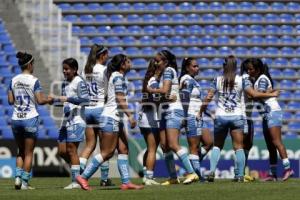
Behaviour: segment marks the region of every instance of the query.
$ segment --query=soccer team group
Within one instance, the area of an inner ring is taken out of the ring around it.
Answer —
[[[243,61],[238,74],[237,59],[232,55],[225,57],[223,65],[223,72],[213,80],[206,96],[195,78],[200,70],[196,59],[191,57],[183,59],[179,77],[176,56],[168,50],[161,50],[150,61],[143,81],[141,107],[138,121],[134,120],[134,115],[128,108],[128,81],[125,74],[131,70],[131,61],[126,55],[120,54],[114,55],[106,66],[110,51],[104,46],[94,44],[91,48],[84,70],[79,74],[77,61],[73,58],[65,59],[62,63],[62,70],[64,77],[61,89],[61,96],[45,95],[42,90],[39,80],[33,76],[34,64],[34,59],[32,55],[25,52],[18,52],[16,56],[22,72],[12,78],[8,91],[8,101],[14,108],[12,119],[12,128],[18,148],[18,153],[16,163],[15,189],[35,189],[28,184],[32,166],[33,152],[37,138],[39,122],[39,115],[36,109],[36,105],[51,104],[63,104],[63,111],[64,115],[58,137],[58,153],[70,165],[72,181],[65,189],[81,188],[85,190],[90,190],[88,179],[101,167],[101,186],[107,186],[114,185],[108,177],[109,165],[108,161],[117,149],[118,154],[117,163],[121,178],[121,189],[143,189],[143,185],[136,185],[130,181],[128,159],[129,153],[124,121],[125,117],[132,129],[138,125],[147,145],[147,149],[143,158],[144,185],[164,185],[179,184],[173,154],[175,152],[187,172],[182,184],[189,184],[197,181],[203,177],[200,170],[200,163],[211,149],[210,166],[210,173],[205,179],[210,182],[214,181],[215,172],[228,131],[232,138],[232,145],[235,152],[234,167],[234,181],[243,182],[252,178],[245,176],[244,171],[253,138],[253,123],[251,119],[253,107],[259,105],[265,139],[269,153],[270,171],[266,181],[277,181],[277,150],[281,158],[285,169],[282,180],[286,180],[294,174],[281,138],[282,112],[276,98],[280,92],[273,89],[273,82],[267,65],[257,58],[248,58]],[[170,178],[163,183],[159,183],[153,178],[156,158],[156,152],[159,145],[163,151],[168,172]],[[188,152],[179,145],[180,132],[181,128],[185,129],[189,147]],[[211,136],[207,123],[207,116],[214,119],[214,137]],[[216,101],[216,111],[211,115],[207,108],[212,99]],[[97,141],[99,137],[100,152],[87,161],[95,149]],[[85,147],[79,154],[78,145],[85,140]]]

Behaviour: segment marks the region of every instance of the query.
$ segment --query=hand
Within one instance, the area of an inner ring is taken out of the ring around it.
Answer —
[[[153,89],[151,87],[147,86],[147,92],[152,93],[154,93]]]
[[[274,90],[270,93],[274,95],[274,97],[278,97],[280,94],[280,90]]]
[[[172,102],[176,102],[177,100],[177,96],[174,94],[169,96],[169,100]]]
[[[67,97],[65,96],[61,96],[57,97],[59,98],[61,102],[67,102]]]
[[[135,128],[137,124],[136,120],[131,116],[129,117],[129,121],[131,129]]]
[[[52,105],[54,100],[53,96],[51,95],[50,94],[47,98],[47,100],[48,104]]]

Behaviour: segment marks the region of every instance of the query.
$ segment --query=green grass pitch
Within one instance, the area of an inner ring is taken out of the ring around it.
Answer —
[[[33,178],[31,181],[31,185],[37,188],[36,190],[24,191],[18,191],[14,190],[14,179],[0,179],[0,200],[20,200],[24,199],[33,200],[52,200],[56,199],[67,200],[91,200],[95,199],[100,200],[149,200],[192,200],[196,199],[205,200],[207,199],[212,200],[260,200],[258,199],[269,200],[274,199],[283,200],[300,199],[300,179],[291,179],[286,182],[270,182],[266,183],[257,181],[250,183],[234,183],[229,180],[217,180],[213,183],[194,183],[190,185],[155,186],[149,186],[142,190],[136,191],[121,191],[118,187],[120,183],[118,178],[112,180],[118,185],[115,187],[104,188],[98,186],[99,180],[97,179],[92,179],[89,184],[94,187],[92,191],[74,190],[63,190],[62,188],[70,183],[70,178],[60,178]],[[141,179],[134,179],[133,182],[137,183],[141,183]]]

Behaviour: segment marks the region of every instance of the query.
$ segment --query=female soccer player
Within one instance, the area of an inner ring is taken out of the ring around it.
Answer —
[[[208,129],[203,134],[202,140],[204,144],[210,148],[212,145],[212,140],[209,129],[205,126],[203,126],[204,120],[198,121],[196,118],[197,115],[202,103],[202,93],[201,88],[198,82],[193,78],[198,74],[199,70],[199,66],[197,63],[196,59],[190,57],[188,58],[184,58],[182,64],[181,74],[179,80],[180,84],[181,100],[183,107],[184,111],[185,125],[186,133],[189,146],[189,152],[190,150],[189,158],[192,165],[195,171],[199,177],[201,176],[199,152],[201,153],[199,146],[200,145],[202,129]],[[207,152],[207,149],[202,150],[203,154]]]
[[[121,187],[122,190],[133,189],[142,189],[143,186],[133,184],[130,181],[128,162],[128,144],[123,122],[124,113],[128,118],[132,129],[136,126],[136,122],[128,109],[127,96],[127,81],[125,74],[131,69],[131,62],[129,58],[123,54],[119,54],[114,56],[108,65],[107,70],[108,87],[107,94],[107,102],[102,113],[100,127],[102,134],[100,149],[100,153],[95,156],[85,169],[81,176],[77,176],[77,181],[84,190],[90,190],[88,180],[95,172],[102,163],[112,157],[116,148],[118,148],[118,167],[121,177],[122,184]]]
[[[16,162],[15,189],[19,190],[34,189],[33,187],[29,186],[30,173],[32,166],[33,153],[38,133],[39,119],[39,115],[36,109],[36,104],[42,105],[53,101],[51,97],[45,98],[45,97],[38,79],[32,75],[34,68],[34,59],[32,55],[25,52],[18,52],[16,56],[18,59],[18,63],[21,67],[22,73],[13,77],[10,83],[8,91],[8,100],[9,104],[13,105],[14,109],[12,117],[12,129],[18,148],[18,152]]]
[[[284,144],[283,145],[281,136],[282,116],[282,111],[278,103],[276,98],[272,97],[273,98],[268,98],[262,99],[258,102],[263,106],[263,111],[261,112],[263,119],[263,131],[267,146],[270,156],[270,171],[269,176],[264,180],[269,181],[277,181],[277,149],[283,162],[284,170],[283,181],[285,181],[294,174],[294,171],[290,168],[290,164]],[[255,80],[254,89],[258,91],[265,92],[273,89],[273,82],[268,69],[268,66],[263,64],[263,62],[259,59],[253,58],[247,65],[247,69],[249,76]]]
[[[143,160],[143,165],[145,169],[143,169],[144,173],[144,177],[143,181],[145,185],[161,185],[157,182],[153,179],[153,172],[156,159],[156,154],[157,148],[159,144],[159,123],[157,115],[157,109],[159,97],[158,98],[153,94],[149,94],[147,91],[147,87],[155,88],[159,88],[159,80],[161,75],[161,71],[155,63],[155,59],[151,59],[143,82],[143,90],[142,88],[143,97],[141,107],[141,111],[139,114],[139,118],[138,123],[139,127],[147,145],[147,149],[144,155]]]
[[[182,162],[188,174],[183,182],[185,184],[189,184],[200,179],[195,172],[188,158],[188,153],[180,146],[178,141],[183,118],[183,109],[179,97],[179,85],[177,75],[177,68],[176,57],[172,53],[167,50],[162,50],[156,55],[155,59],[158,65],[162,65],[164,68],[161,81],[160,80],[161,86],[157,89],[147,87],[149,93],[159,93],[167,97],[171,95],[176,95],[177,98],[176,101],[161,104],[159,116],[162,112],[160,128],[162,129],[161,142],[166,145],[165,147],[167,151],[165,159],[166,159],[167,163],[173,159],[172,151],[175,152]],[[174,184],[178,183],[177,175],[173,168],[174,164],[170,166],[167,164],[171,178],[166,182],[162,184],[165,185]]]
[[[65,159],[65,161],[71,165],[71,174],[72,180],[71,184],[65,187],[64,189],[71,189],[80,188],[75,179],[80,172],[80,166],[79,157],[77,151],[79,143],[83,141],[86,125],[83,114],[85,105],[89,104],[89,95],[87,86],[85,82],[82,77],[77,74],[78,69],[78,65],[77,61],[73,58],[69,58],[62,61],[63,68],[63,72],[65,79],[62,85],[62,96],[55,97],[54,102],[62,102],[64,115],[61,127],[59,132],[58,143],[58,151],[60,156]]]
[[[83,77],[86,81],[89,89],[90,99],[90,105],[85,108],[85,119],[88,126],[87,126],[85,134],[86,138],[85,146],[83,150],[80,155],[80,164],[81,172],[83,172],[87,162],[87,160],[95,149],[97,141],[97,135],[101,140],[101,133],[99,129],[100,121],[100,117],[102,113],[104,105],[107,85],[107,81],[105,73],[107,68],[105,64],[108,58],[108,49],[105,47],[100,45],[94,44],[91,48],[85,68],[84,67]],[[100,186],[111,186],[113,185],[110,179],[108,179],[109,169],[109,163],[108,161],[101,164],[101,177]]]
[[[211,156],[210,165],[210,173],[207,180],[213,183],[215,174],[216,167],[220,157],[220,152],[223,147],[228,131],[230,131],[233,143],[233,148],[236,154],[236,162],[238,171],[238,175],[236,181],[240,182],[244,182],[244,176],[245,156],[243,148],[243,134],[244,124],[243,109],[241,103],[242,92],[245,91],[249,95],[255,98],[270,96],[278,96],[278,91],[270,94],[260,93],[253,90],[249,81],[236,74],[237,66],[237,62],[234,56],[231,55],[225,59],[223,66],[223,75],[215,78],[211,88],[200,109],[199,115],[201,119],[202,114],[206,109],[208,104],[213,98],[216,93],[217,95],[217,102],[216,117],[214,121],[214,145]]]

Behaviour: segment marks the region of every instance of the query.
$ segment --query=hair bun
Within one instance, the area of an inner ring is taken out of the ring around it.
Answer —
[[[16,58],[20,59],[24,57],[26,53],[22,52],[19,51],[18,53],[17,51]]]

